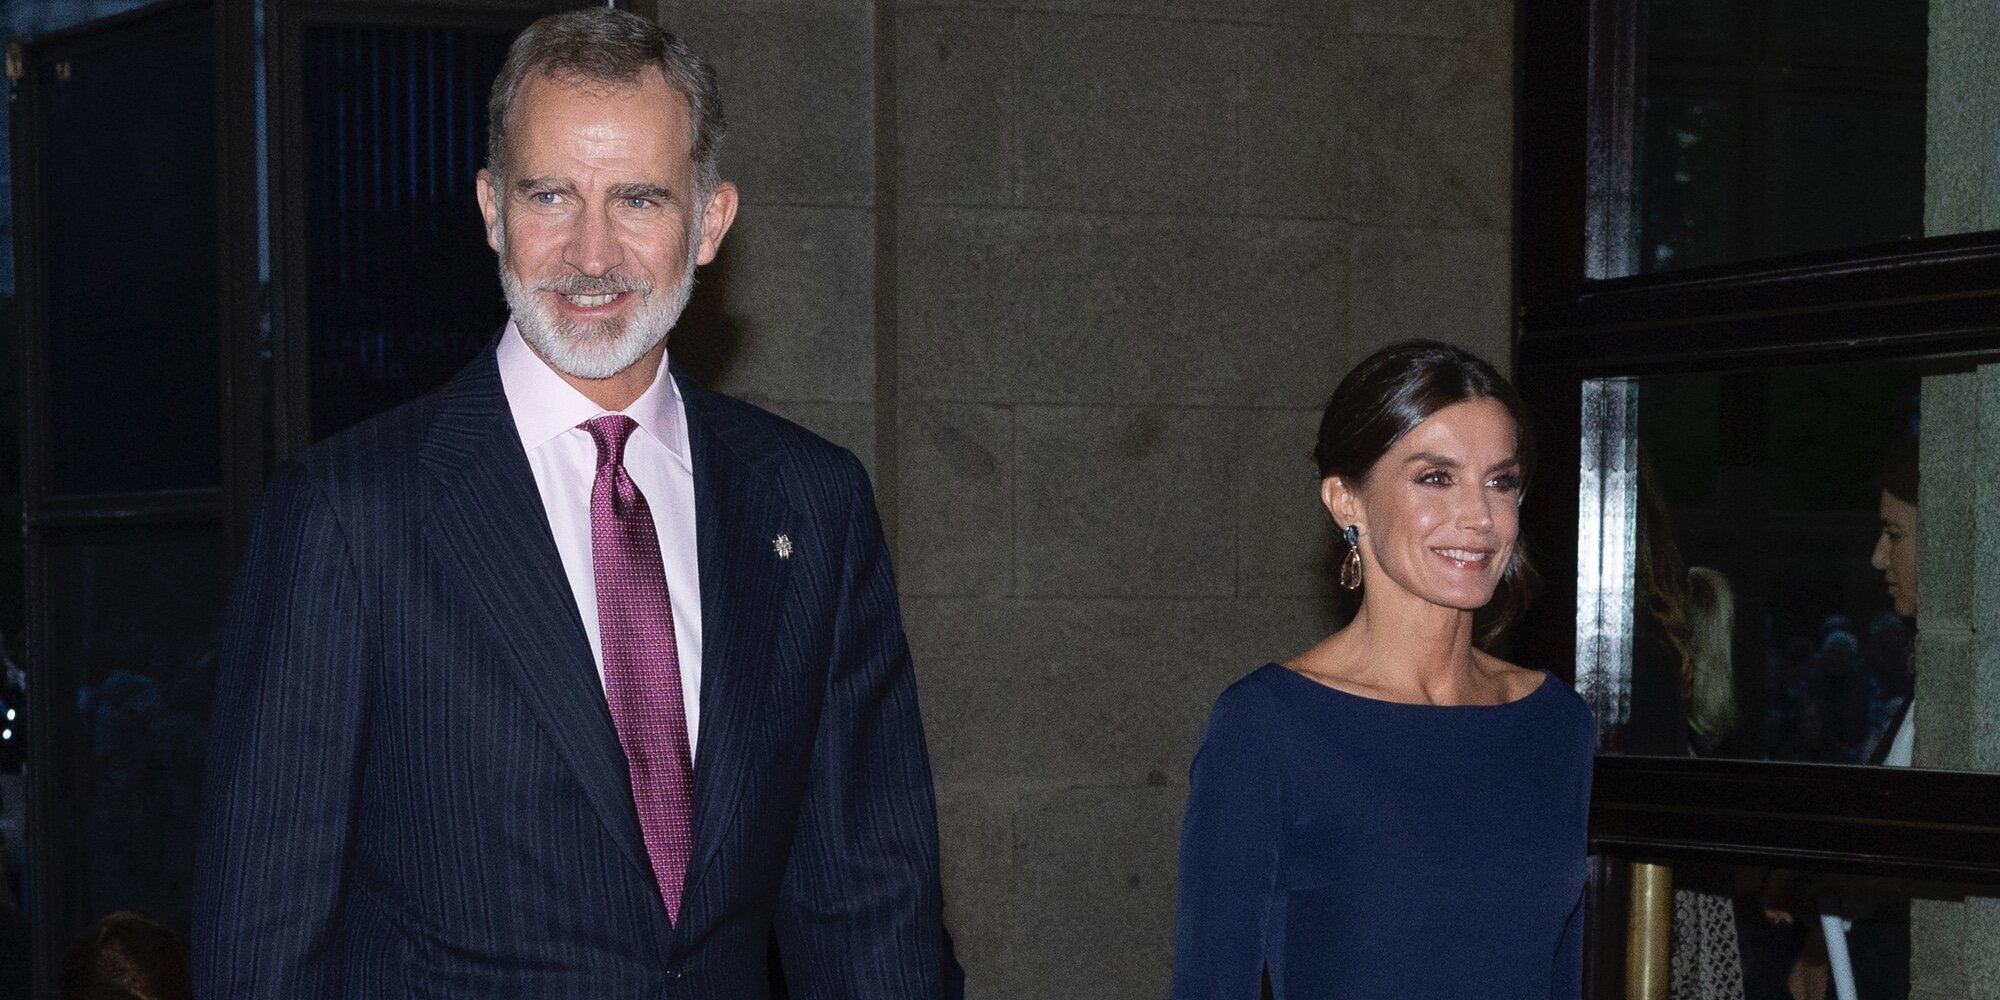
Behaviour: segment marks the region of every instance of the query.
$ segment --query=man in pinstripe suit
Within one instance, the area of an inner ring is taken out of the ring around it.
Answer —
[[[696,264],[711,261],[737,209],[736,189],[714,175],[722,121],[712,72],[673,36],[630,14],[598,8],[547,18],[518,38],[493,92],[493,143],[478,192],[514,318],[492,347],[442,390],[319,445],[274,478],[238,580],[216,706],[196,888],[196,975],[204,998],[766,997],[775,965],[792,997],[930,1000],[944,994],[945,966],[932,787],[890,569],[868,482],[853,456],[776,417],[699,387],[666,361],[666,335],[684,306]]]

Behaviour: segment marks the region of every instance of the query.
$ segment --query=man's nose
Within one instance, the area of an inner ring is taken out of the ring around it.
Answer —
[[[623,262],[623,249],[606,214],[599,211],[586,211],[579,214],[564,254],[564,262],[585,275],[602,276],[608,274]]]

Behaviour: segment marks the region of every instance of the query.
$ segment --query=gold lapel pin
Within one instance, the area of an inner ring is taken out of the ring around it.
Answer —
[[[780,559],[789,559],[793,551],[793,543],[787,534],[779,534],[773,540],[773,549]]]

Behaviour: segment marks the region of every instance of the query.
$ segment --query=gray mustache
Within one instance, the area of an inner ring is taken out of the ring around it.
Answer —
[[[600,295],[633,292],[649,294],[652,287],[650,283],[613,276],[566,275],[541,281],[535,286],[537,290],[567,295]]]

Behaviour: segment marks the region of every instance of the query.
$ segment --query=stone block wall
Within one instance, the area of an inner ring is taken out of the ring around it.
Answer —
[[[1461,0],[1005,0],[880,4],[827,0],[659,0],[660,19],[718,63],[732,125],[723,172],[743,187],[743,212],[675,342],[677,354],[720,387],[773,408],[856,450],[870,466],[892,537],[939,792],[949,919],[974,998],[1163,997],[1170,963],[1178,831],[1189,763],[1210,702],[1235,677],[1308,646],[1332,626],[1330,537],[1309,455],[1320,406],[1345,370],[1375,346],[1418,334],[1457,341],[1506,366],[1510,355],[1512,5]]]

